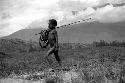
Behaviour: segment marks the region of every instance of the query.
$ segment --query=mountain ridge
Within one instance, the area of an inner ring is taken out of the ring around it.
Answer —
[[[101,40],[125,40],[125,22],[113,23],[107,23],[91,22],[87,22],[85,23],[80,23],[66,26],[62,28],[58,28],[57,30],[59,37],[59,42],[73,42],[78,43],[83,42],[81,43],[86,42],[84,43],[89,42]],[[27,41],[29,40],[38,41],[39,37],[39,35],[35,35],[35,34],[40,32],[42,28],[36,28],[32,29],[23,29],[16,32],[8,36],[2,37],[3,38],[18,38],[23,40],[27,40]]]

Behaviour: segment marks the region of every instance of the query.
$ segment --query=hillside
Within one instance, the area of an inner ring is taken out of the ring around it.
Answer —
[[[125,22],[113,23],[102,23],[96,22],[93,22],[89,23],[82,23],[71,25],[61,28],[57,29],[59,37],[59,42],[71,42],[69,43],[73,42],[78,43],[82,42],[86,43],[98,40],[105,40],[109,41],[114,40],[125,40]],[[38,36],[34,35],[39,32],[40,32],[41,28],[36,28],[32,29],[26,29],[20,30],[8,36],[2,38],[18,38],[23,40],[27,40],[27,41],[29,40],[38,41],[39,36],[37,35]]]
[[[1,39],[0,42],[0,78],[4,78],[5,77],[7,79],[0,79],[0,83],[8,83],[12,82],[17,83],[21,83],[25,81],[28,83],[32,80],[37,83],[37,81],[45,80],[46,82],[47,83],[65,83],[66,79],[67,78],[68,83],[81,83],[85,82],[90,83],[94,81],[96,83],[107,83],[108,80],[112,83],[123,83],[125,82],[120,82],[121,80],[124,81],[125,75],[125,42],[116,42],[112,41],[112,43],[106,44],[108,46],[105,46],[103,42],[101,42],[97,44],[98,46],[93,45],[94,43],[90,45],[90,44],[67,43],[60,43],[59,46],[59,55],[61,59],[62,63],[61,62],[62,66],[60,67],[55,59],[56,58],[52,55],[47,58],[49,59],[45,59],[44,57],[45,53],[46,55],[47,49],[42,49],[39,47],[37,42],[30,41],[26,41],[19,39]],[[64,77],[68,75],[66,78]],[[69,79],[72,78],[72,80]],[[9,80],[11,81],[7,81],[8,80]]]
[[[85,82],[89,83],[93,82],[98,83],[106,83],[109,81],[111,81],[107,83],[124,83],[125,82],[119,82],[125,78],[125,47],[115,46],[97,46],[99,47],[93,46],[89,46],[85,47],[78,44],[74,44],[66,43],[59,46],[59,55],[61,59],[62,63],[61,67],[58,66],[58,64],[53,55],[52,55],[48,57],[48,62],[44,57],[44,56],[47,50],[43,50],[39,51],[39,47],[34,47],[34,44],[37,44],[32,42],[29,43],[25,41],[18,39],[3,39],[1,40],[0,41],[1,44],[0,49],[0,59],[0,78],[6,77],[5,78],[7,79],[0,79],[0,83],[8,83],[7,80],[11,80],[11,82],[18,83],[22,83],[21,80],[26,81],[28,81],[25,83],[28,83],[32,81],[30,80],[34,80],[33,82],[44,80],[48,83],[53,82],[51,83],[65,83],[66,79],[63,75],[67,76],[68,75],[67,79],[68,83],[81,83]],[[71,47],[75,45],[75,49]],[[2,57],[6,55],[8,55],[8,57]],[[72,79],[73,80],[70,80],[70,76]],[[71,77],[72,74],[74,76]],[[58,82],[55,82],[55,81],[59,81]],[[61,81],[59,82],[60,79]],[[46,81],[51,81],[49,82]]]

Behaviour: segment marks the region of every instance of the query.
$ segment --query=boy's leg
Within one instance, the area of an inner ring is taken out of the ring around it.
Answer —
[[[44,57],[46,58],[53,53],[54,53],[54,49],[53,51],[51,47],[47,52],[45,56]]]
[[[49,55],[45,55],[44,60],[45,58],[46,63],[50,64],[48,65],[51,66],[52,62],[52,61],[49,57]]]
[[[54,51],[54,53],[55,57],[61,67],[61,61],[58,54],[58,50]]]
[[[53,52],[54,54],[54,52],[53,48],[50,48],[47,52],[45,56],[44,55],[45,59],[49,62],[50,65],[52,62],[53,61],[49,60],[48,56],[52,54]]]

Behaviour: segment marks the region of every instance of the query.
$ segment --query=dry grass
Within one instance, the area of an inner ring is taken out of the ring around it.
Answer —
[[[59,53],[60,58],[61,56],[62,63],[62,67],[58,67],[58,64],[53,55],[51,56],[49,56],[49,60],[51,63],[51,64],[46,61],[43,57],[46,51],[47,50],[43,50],[39,52],[39,50],[31,50],[35,48],[32,48],[29,53],[25,51],[21,52],[19,51],[7,53],[9,53],[10,58],[6,58],[2,59],[4,61],[1,63],[1,67],[0,74],[1,78],[5,77],[6,78],[19,78],[29,80],[38,80],[43,79],[48,83],[65,83],[69,82],[76,83],[122,83],[123,80],[125,83],[125,48],[123,47],[117,47],[107,46],[105,47],[87,47],[71,49],[67,48],[60,48]],[[55,70],[50,70],[50,68],[52,68]],[[68,81],[65,80],[69,79],[68,80]]]

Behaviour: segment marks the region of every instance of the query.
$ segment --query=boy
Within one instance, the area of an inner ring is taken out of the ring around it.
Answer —
[[[60,60],[58,53],[58,37],[57,32],[55,27],[57,26],[57,21],[54,19],[50,19],[48,25],[48,29],[49,27],[48,32],[49,30],[48,37],[48,44],[50,48],[46,54],[45,58],[47,58],[49,55],[53,53],[54,54],[57,61],[58,61],[59,65],[61,65]]]

